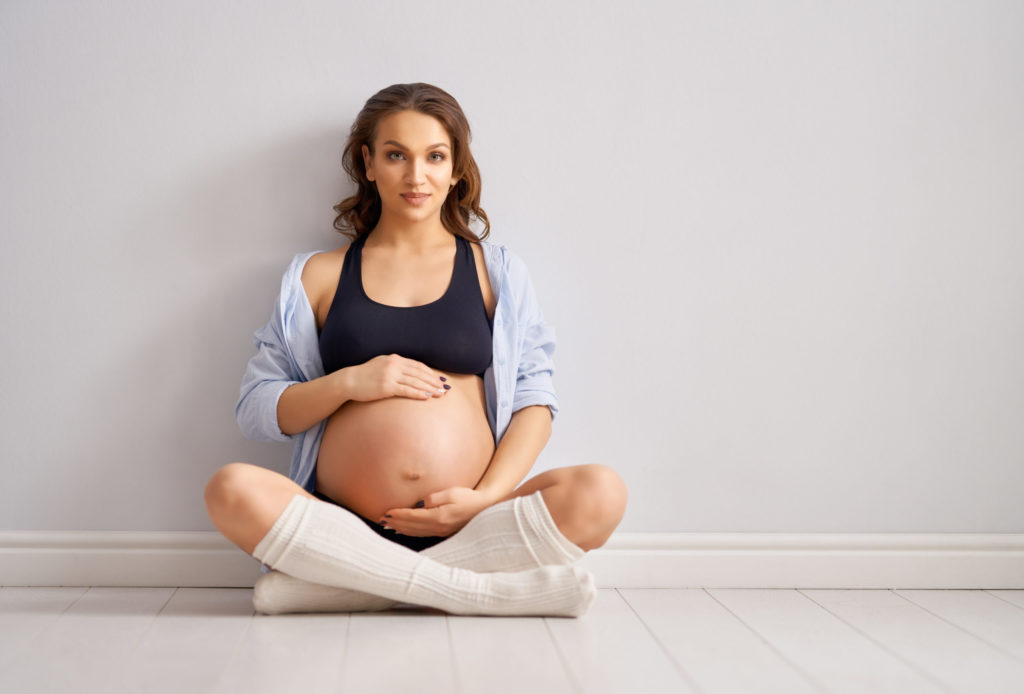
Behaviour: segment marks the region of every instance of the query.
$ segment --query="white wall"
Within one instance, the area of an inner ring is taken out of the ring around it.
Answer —
[[[372,92],[395,82],[430,81],[453,93],[469,115],[493,234],[527,259],[546,315],[559,335],[555,379],[562,411],[535,471],[596,460],[616,466],[632,489],[623,531],[894,532],[1024,532],[1024,233],[1024,5],[1014,2],[520,3],[216,2],[22,2],[0,7],[0,290],[0,465],[0,528],[10,530],[210,530],[201,490],[216,467],[240,459],[287,472],[290,446],[243,440],[232,411],[254,330],[267,320],[281,273],[295,252],[334,247],[345,240],[331,229],[332,205],[349,193],[339,157],[351,120]]]

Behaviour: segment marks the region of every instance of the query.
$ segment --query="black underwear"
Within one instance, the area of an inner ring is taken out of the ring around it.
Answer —
[[[448,538],[441,536],[418,537],[400,534],[392,529],[387,529],[373,521],[356,513],[342,504],[330,498],[316,490],[312,493],[317,498],[340,507],[349,511],[361,519],[378,534],[387,539],[418,552],[441,542]]]

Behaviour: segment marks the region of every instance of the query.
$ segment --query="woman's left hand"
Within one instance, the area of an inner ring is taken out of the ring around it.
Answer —
[[[426,495],[423,508],[399,508],[388,510],[378,522],[401,534],[418,537],[437,536],[447,537],[457,532],[463,527],[478,513],[494,503],[490,496],[475,489],[463,487],[452,487]]]

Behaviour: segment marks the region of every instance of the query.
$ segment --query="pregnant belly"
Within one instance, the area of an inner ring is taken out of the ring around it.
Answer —
[[[477,375],[444,373],[452,387],[444,396],[423,400],[395,397],[366,402],[348,401],[328,419],[317,458],[316,489],[366,518],[376,521],[389,509],[412,506],[426,495],[452,486],[475,487],[488,466],[495,449],[493,435],[487,420],[483,380]]]

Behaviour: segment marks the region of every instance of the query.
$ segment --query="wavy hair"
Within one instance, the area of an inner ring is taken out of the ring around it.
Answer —
[[[442,123],[452,141],[453,173],[459,180],[447,196],[441,211],[441,223],[451,232],[472,242],[479,242],[489,235],[489,219],[480,205],[481,181],[479,170],[470,150],[471,130],[467,119],[459,104],[450,94],[433,85],[419,82],[392,85],[381,90],[369,98],[352,125],[342,157],[343,168],[357,187],[356,193],[335,205],[333,209],[338,213],[333,225],[336,230],[357,239],[371,231],[381,217],[381,199],[374,183],[367,179],[361,148],[364,143],[373,157],[378,124],[382,118],[401,111],[410,110],[432,116]],[[483,221],[484,229],[479,236],[470,229],[470,214]]]

